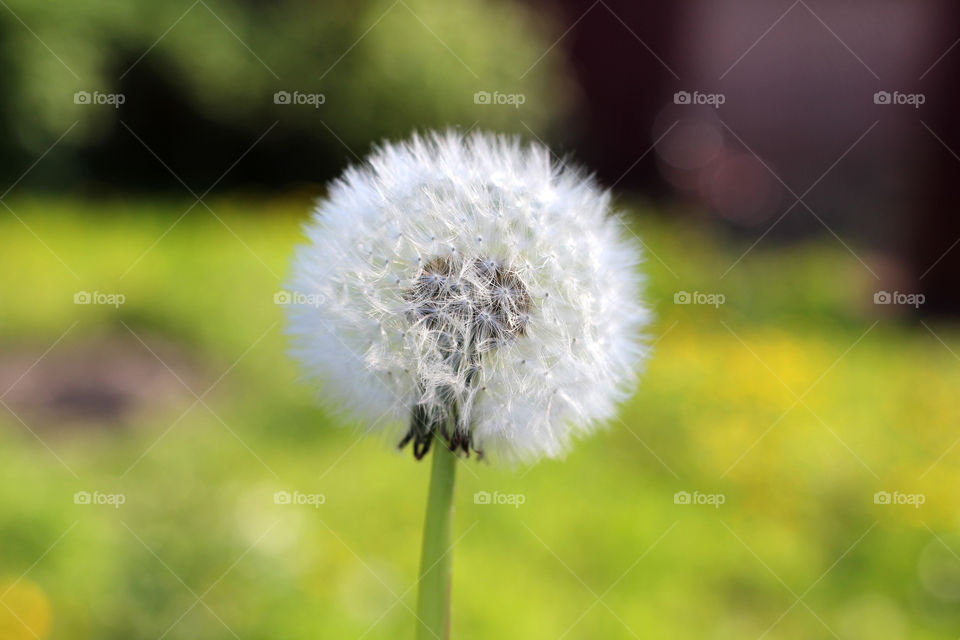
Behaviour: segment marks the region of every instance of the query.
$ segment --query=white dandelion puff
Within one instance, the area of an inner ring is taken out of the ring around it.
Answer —
[[[332,186],[306,226],[307,243],[296,251],[289,289],[324,303],[289,305],[289,331],[294,337],[294,352],[331,398],[355,417],[383,426],[401,447],[409,441],[420,458],[439,434],[451,448],[478,451],[509,461],[561,456],[574,436],[586,434],[615,415],[617,405],[631,393],[644,355],[642,332],[650,316],[641,301],[640,251],[610,209],[610,196],[579,172],[553,165],[547,148],[489,134],[462,135],[448,132],[380,146],[363,166],[350,168]]]

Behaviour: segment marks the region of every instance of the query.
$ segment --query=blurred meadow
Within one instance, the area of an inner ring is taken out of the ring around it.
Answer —
[[[0,11],[0,640],[411,638],[429,465],[331,414],[288,356],[283,317],[288,260],[315,196],[380,140],[431,128],[499,131],[542,142],[610,188],[626,226],[645,246],[652,356],[635,395],[608,429],[578,444],[565,459],[511,470],[470,459],[458,466],[453,557],[452,638],[944,639],[960,637],[960,401],[960,189],[959,3],[805,0],[580,1],[281,0],[236,3],[225,0],[3,0]]]
[[[98,638],[396,638],[410,634],[428,466],[338,423],[323,412],[287,357],[277,293],[309,202],[216,200],[176,222],[190,202],[89,204],[53,199],[24,199],[11,205],[25,225],[10,216],[0,223],[0,246],[8,276],[1,281],[3,398],[0,496],[1,638]],[[608,431],[582,443],[564,460],[511,471],[470,460],[459,465],[453,595],[453,637],[607,637],[950,638],[960,624],[960,542],[953,490],[960,476],[954,433],[941,427],[957,424],[960,338],[953,328],[872,318],[869,273],[837,243],[825,239],[773,250],[757,247],[722,281],[719,276],[745,248],[633,205],[633,229],[648,246],[649,298],[658,315],[650,336],[655,352],[638,393]],[[725,295],[719,307],[672,304],[680,284]],[[76,292],[125,294],[123,304],[73,304]],[[875,492],[923,494],[924,504],[875,504]],[[276,493],[323,495],[321,504],[277,504]],[[64,376],[79,358],[90,360],[83,376]],[[485,491],[507,503],[477,504],[474,495]],[[78,491],[91,494],[91,504],[76,504]],[[130,379],[152,391],[139,396]]]

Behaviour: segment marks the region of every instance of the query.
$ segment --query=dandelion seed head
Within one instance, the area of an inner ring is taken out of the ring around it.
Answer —
[[[289,289],[318,296],[323,305],[289,305],[289,332],[293,335],[295,355],[322,385],[324,397],[398,441],[411,435],[411,411],[430,424],[445,424],[444,437],[505,461],[526,461],[563,455],[574,436],[586,434],[615,415],[616,408],[632,391],[644,355],[642,333],[649,315],[641,300],[640,251],[610,210],[609,195],[577,171],[555,166],[547,149],[539,145],[522,146],[516,139],[479,133],[465,137],[448,131],[379,147],[363,166],[349,168],[317,206],[305,228],[307,243],[296,250]]]

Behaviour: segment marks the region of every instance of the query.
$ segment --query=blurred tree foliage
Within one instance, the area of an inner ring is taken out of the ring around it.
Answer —
[[[163,157],[183,155],[195,165],[216,164],[216,176],[226,168],[215,148],[230,147],[223,158],[234,159],[275,121],[279,126],[250,158],[254,165],[282,163],[291,179],[298,180],[298,162],[331,173],[380,138],[408,135],[411,129],[454,125],[543,134],[569,104],[571,91],[559,55],[542,56],[556,36],[530,8],[508,2],[401,0],[335,0],[322,3],[293,0],[230,2],[223,0],[156,2],[149,0],[8,0],[0,15],[0,89],[5,97],[0,114],[5,175],[12,181],[69,128],[57,156],[34,169],[27,183],[51,185],[80,180],[102,181],[108,172],[111,185],[139,184],[138,165],[121,158],[129,153],[131,136],[120,121],[127,124]],[[77,91],[124,94],[124,105],[76,104],[73,96]],[[474,103],[477,91],[524,94],[522,106]],[[273,95],[279,91],[324,94],[324,104],[275,104]],[[270,146],[287,142],[285,155]],[[191,167],[179,166],[189,183]],[[327,178],[312,171],[312,180]]]

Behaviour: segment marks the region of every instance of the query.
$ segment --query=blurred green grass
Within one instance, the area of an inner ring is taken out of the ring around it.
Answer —
[[[872,276],[832,237],[789,247],[760,244],[737,262],[749,245],[655,215],[634,205],[630,225],[648,247],[649,298],[658,318],[650,331],[654,354],[640,388],[611,428],[578,445],[567,458],[513,471],[470,461],[459,468],[453,590],[453,637],[596,638],[954,638],[960,628],[960,540],[954,488],[960,475],[957,439],[960,336],[954,326],[913,324],[875,313]],[[0,410],[0,638],[132,639],[137,638],[410,638],[428,466],[338,423],[320,408],[285,352],[281,307],[273,303],[307,206],[304,202],[210,200],[210,210],[184,202],[21,200],[0,218],[4,278],[0,280],[0,351],[30,347],[37,357],[73,326],[44,358],[91,339],[134,334],[148,346],[173,342],[191,359],[201,383],[179,399],[123,425],[41,425]],[[73,304],[76,291],[121,292],[127,299],[121,307]],[[718,308],[673,303],[676,291],[723,293],[727,302]],[[122,507],[74,504],[77,491],[124,494]],[[276,491],[324,494],[320,507],[274,504]],[[924,494],[923,506],[874,504],[876,491]],[[521,506],[474,504],[479,491],[524,495]],[[675,504],[679,491],[724,495],[722,506]]]

